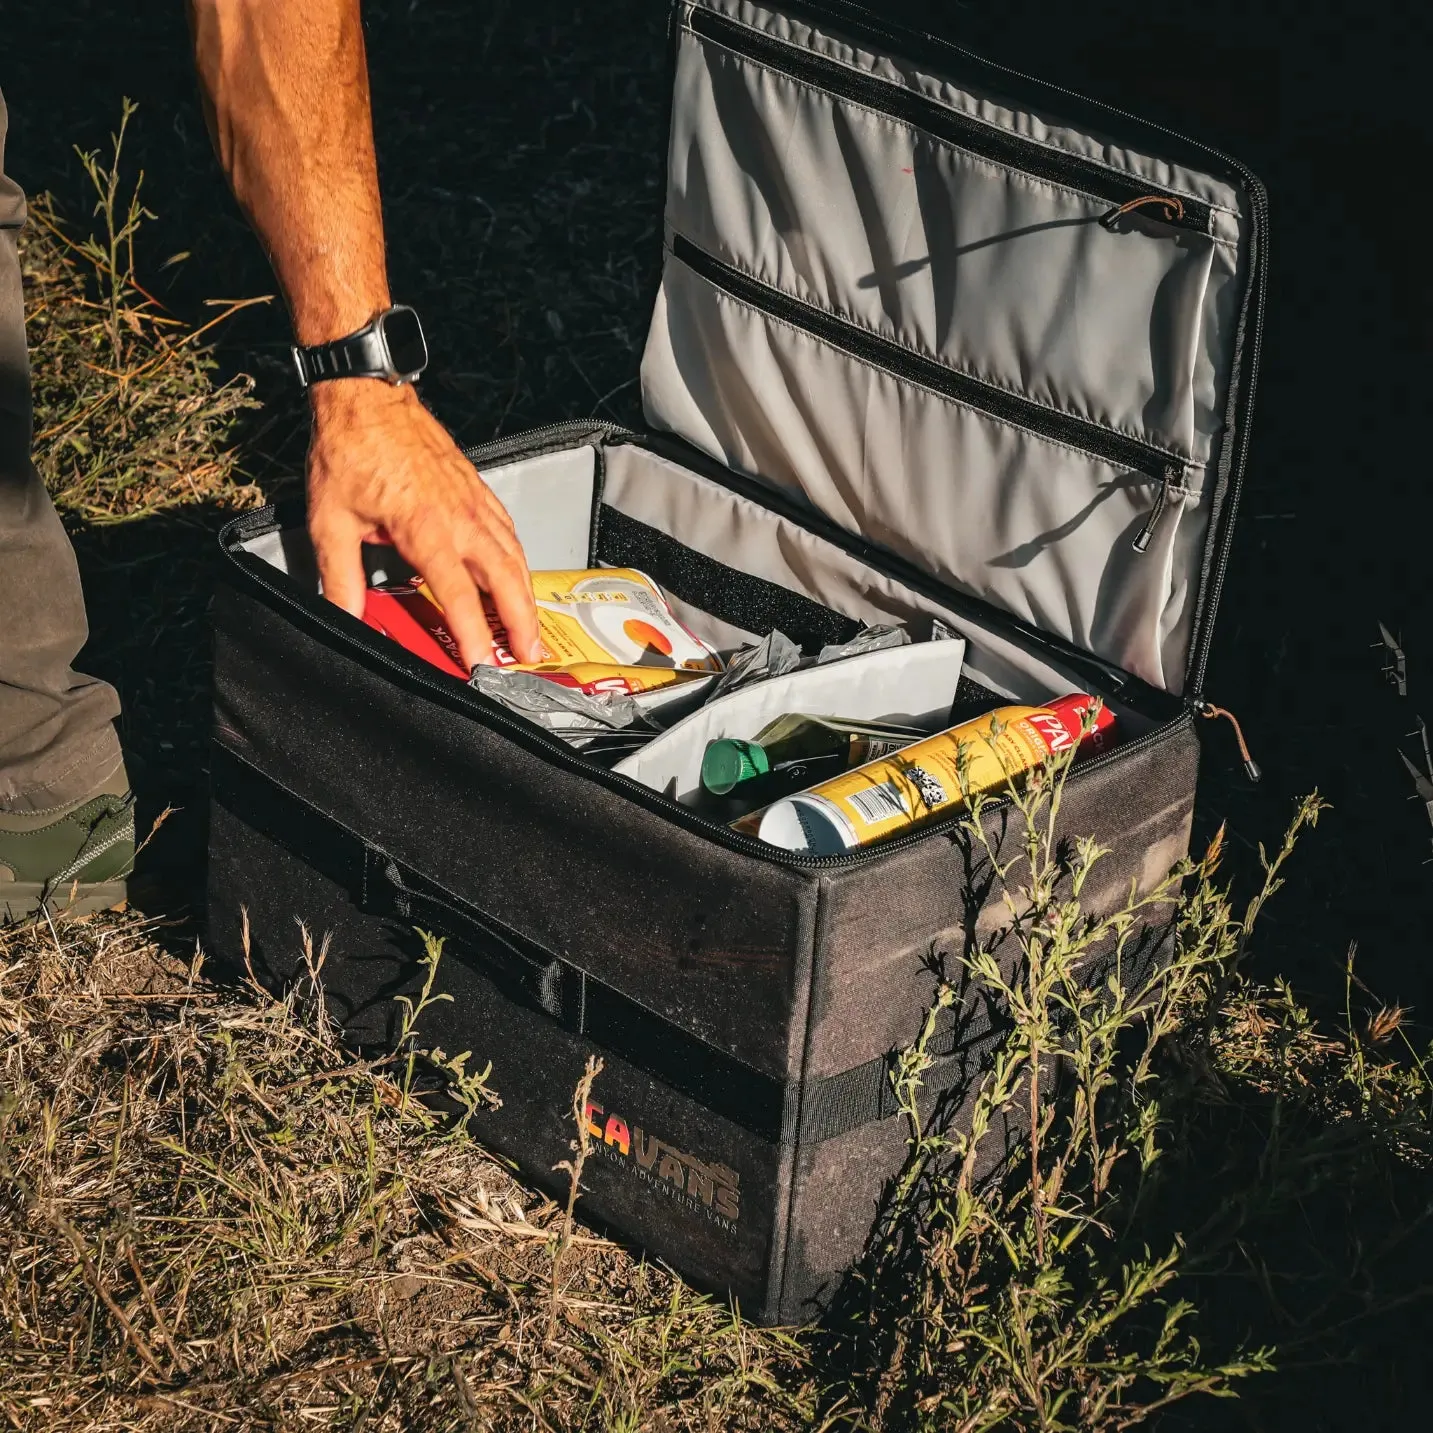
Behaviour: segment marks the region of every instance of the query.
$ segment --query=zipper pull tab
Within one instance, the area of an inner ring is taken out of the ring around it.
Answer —
[[[1099,219],[1100,224],[1111,232],[1115,232],[1120,219],[1133,212],[1147,206],[1157,206],[1162,212],[1158,217],[1171,225],[1184,219],[1184,205],[1180,197],[1172,195],[1147,195],[1135,198],[1109,210]]]
[[[1262,771],[1251,755],[1238,720],[1230,711],[1202,700],[1195,703],[1195,709],[1204,717],[1212,719],[1219,718],[1227,719],[1233,727],[1246,775],[1251,783],[1256,784],[1261,780]]]
[[[1179,470],[1172,465],[1166,468],[1153,506],[1144,524],[1132,542],[1133,550],[1142,554],[1148,549],[1156,528],[1168,505],[1172,490],[1180,478]]]

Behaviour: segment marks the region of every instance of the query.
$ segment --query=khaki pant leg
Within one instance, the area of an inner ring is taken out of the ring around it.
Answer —
[[[111,686],[71,670],[88,633],[78,568],[71,545],[31,460],[31,396],[16,240],[25,218],[24,193],[4,175],[5,105],[0,96],[0,809],[39,813],[85,797],[113,773],[121,758],[114,722],[120,707]]]

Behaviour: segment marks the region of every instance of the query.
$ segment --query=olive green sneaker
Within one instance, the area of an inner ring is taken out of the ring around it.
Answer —
[[[126,879],[133,864],[135,852],[134,800],[123,764],[95,794],[62,808],[40,813],[0,812],[0,925],[33,916],[44,904],[52,914],[82,915],[124,904],[127,896]]]

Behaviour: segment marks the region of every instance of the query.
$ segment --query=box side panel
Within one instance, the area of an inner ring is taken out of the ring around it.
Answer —
[[[1001,891],[955,837],[934,836],[883,861],[850,868],[829,877],[830,914],[813,968],[812,1027],[806,1079],[824,1079],[909,1042],[918,1028],[935,983],[925,964],[932,953],[959,953],[964,931],[973,919],[981,936],[1006,923]],[[1155,886],[1188,849],[1199,745],[1187,721],[1173,728],[1166,737],[1085,772],[1072,772],[1063,796],[1059,833],[1066,839],[1092,835],[1107,852],[1087,880],[1081,897],[1087,913],[1103,913],[1122,905],[1133,879],[1143,892]],[[1014,856],[1020,839],[1019,815],[1007,809],[986,817],[987,830],[1003,852]]]
[[[893,855],[890,861],[838,873],[828,882],[829,910],[813,960],[811,1025],[791,1201],[779,1311],[783,1319],[808,1318],[837,1295],[843,1274],[862,1256],[884,1190],[905,1159],[908,1131],[879,1068],[870,1083],[880,1098],[878,1116],[848,1129],[831,1120],[823,1091],[860,1060],[877,1062],[914,1039],[936,986],[930,958],[944,955],[947,977],[959,984],[958,956],[971,923],[983,940],[1006,924],[1002,896],[952,839],[939,839]],[[1083,905],[1088,913],[1106,913],[1122,906],[1133,880],[1142,892],[1153,889],[1188,849],[1199,744],[1187,722],[1160,741],[1067,783],[1059,828],[1068,839],[1090,834],[1108,850],[1083,888]],[[927,1116],[958,1124],[969,1119],[971,1102],[997,1045],[1004,1020],[998,1005],[969,989],[958,1021],[938,1036],[940,1058],[927,1075]],[[1168,956],[1170,905],[1153,910],[1147,927],[1130,938],[1123,973],[1128,980]],[[994,1129],[977,1163],[980,1175],[997,1167],[1026,1128],[1017,1114]],[[1019,832],[1004,813],[991,813],[991,834],[1013,853]],[[1019,957],[1011,942],[1001,953],[1002,963],[1012,968]]]
[[[892,1115],[819,1142],[799,1145],[795,1152],[793,1214],[783,1247],[781,1294],[771,1301],[775,1317],[783,1322],[805,1323],[862,1297],[861,1286],[849,1274],[872,1250],[873,1232],[890,1218],[909,1231],[910,1215],[889,1207],[893,1188],[909,1156],[909,1124],[904,1116]],[[941,1086],[922,1094],[918,1108],[927,1127],[969,1128],[981,1079],[990,1071],[993,1045],[976,1040],[954,1054],[936,1061],[927,1078]],[[1005,1170],[1029,1131],[1028,1106],[1019,1102],[996,1115],[978,1151],[971,1175],[977,1184]],[[1042,1079],[1048,1087],[1054,1083],[1055,1061],[1042,1061]],[[900,1269],[882,1269],[885,1279],[906,1277]]]
[[[598,1136],[584,1173],[579,1213],[669,1261],[696,1285],[735,1295],[748,1318],[771,1318],[773,1310],[764,1303],[775,1211],[780,1206],[778,1147],[652,1079],[629,1063],[514,1000],[454,951],[442,958],[436,988],[453,998],[430,1008],[419,1023],[418,1046],[471,1052],[477,1069],[489,1060],[502,1107],[480,1111],[469,1128],[477,1139],[515,1162],[533,1182],[560,1196],[567,1186],[552,1166],[571,1155],[573,1091],[590,1053],[606,1061],[594,1085],[589,1117]],[[358,1008],[394,1010],[393,996],[415,993],[420,981],[418,938],[409,926],[364,915],[350,901],[349,892],[249,827],[216,802],[212,812],[209,941],[216,956],[233,963],[241,957],[241,910],[247,913],[254,964],[276,983],[302,973],[297,918],[319,938],[330,936],[331,1006],[341,1020]]]

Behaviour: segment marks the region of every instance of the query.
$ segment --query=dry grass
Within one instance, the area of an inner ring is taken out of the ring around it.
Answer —
[[[1011,994],[1031,1002],[984,1091],[985,1120],[1027,1097],[1031,1053],[1061,1047],[1075,1078],[1044,1119],[1038,1152],[1004,1184],[972,1187],[959,1171],[974,1136],[912,1122],[911,1155],[865,1262],[825,1329],[756,1330],[667,1271],[571,1221],[569,1208],[531,1190],[430,1104],[432,1061],[356,1058],[343,1047],[321,999],[327,947],[294,925],[306,973],[280,1000],[253,981],[214,982],[196,945],[178,955],[172,928],[135,915],[0,931],[0,1319],[0,1414],[16,1429],[254,1428],[612,1430],[1123,1430],[1194,1393],[1224,1393],[1280,1358],[1250,1341],[1249,1310],[1297,1292],[1283,1342],[1301,1358],[1369,1319],[1425,1297],[1422,1278],[1395,1289],[1386,1265],[1415,1255],[1433,1206],[1399,1208],[1386,1186],[1428,1181],[1430,1086],[1393,1013],[1375,1008],[1340,1031],[1320,1030],[1285,989],[1251,986],[1237,971],[1250,927],[1215,884],[1211,853],[1184,898],[1179,959],[1123,1002],[1097,999],[1072,1023],[1058,949]],[[482,1076],[447,1061],[447,1087],[464,1104],[497,1097]],[[919,1041],[899,1067],[903,1105],[913,1114],[923,1060]],[[1063,902],[1069,954],[1081,951],[1082,916]],[[1273,1235],[1298,1225],[1289,1268]],[[439,946],[429,941],[430,989],[441,989]],[[1331,1216],[1350,1247],[1330,1242],[1317,1220]],[[1050,936],[1048,913],[1025,929]]]
[[[141,183],[126,188],[120,180],[124,136],[132,110],[126,105],[106,163],[93,154],[80,155],[96,194],[94,231],[76,235],[46,195],[33,200],[21,245],[29,343],[35,352],[36,462],[60,510],[90,523],[130,520],[184,504],[215,500],[237,510],[260,503],[259,489],[244,480],[230,440],[239,414],[255,405],[247,376],[215,385],[216,361],[204,340],[210,329],[252,301],[215,301],[216,313],[198,328],[180,321],[146,291],[134,272],[134,237],[148,215],[140,200]]]
[[[564,1241],[562,1209],[526,1188],[471,1140],[450,1134],[407,1088],[402,1067],[356,1063],[339,1047],[308,982],[280,1002],[255,987],[225,989],[206,979],[198,952],[188,962],[162,949],[155,923],[131,916],[0,935],[0,1110],[0,1216],[9,1232],[0,1251],[0,1310],[10,1333],[0,1359],[0,1410],[15,1429],[334,1428],[396,1429],[567,1428],[768,1429],[803,1426],[813,1403],[800,1349],[788,1336],[746,1328],[719,1303],[696,1297],[668,1273],[581,1229]],[[564,1247],[556,1295],[552,1275],[560,1241]]]

